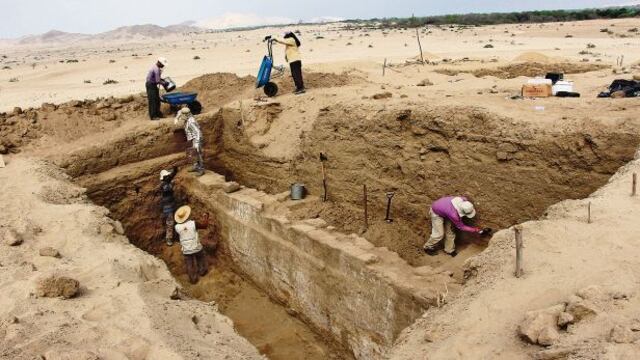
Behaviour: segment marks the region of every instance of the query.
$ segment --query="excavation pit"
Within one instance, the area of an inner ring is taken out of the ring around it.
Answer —
[[[212,271],[196,285],[188,284],[179,246],[167,247],[163,240],[163,227],[160,219],[157,172],[181,159],[173,155],[128,165],[78,179],[93,201],[110,209],[112,217],[121,221],[132,244],[164,260],[188,294],[203,301],[215,301],[222,312],[234,320],[238,331],[271,359],[303,358],[312,359],[361,359],[378,358],[389,348],[397,336],[429,307],[437,303],[438,291],[457,289],[447,274],[434,272],[430,269],[414,269],[389,250],[375,248],[363,238],[332,232],[320,219],[291,221],[286,217],[294,203],[284,198],[245,188],[231,195],[222,191],[225,177],[210,172],[199,179],[184,171],[174,180],[180,202],[191,204],[195,218],[200,220],[204,213],[210,213],[214,223],[201,236]]]
[[[604,126],[588,126],[576,131],[541,132],[477,109],[384,110],[363,108],[353,110],[337,105],[322,111],[313,127],[301,140],[299,156],[285,160],[265,155],[247,138],[239,111],[227,108],[198,117],[205,131],[208,167],[224,175],[210,173],[199,179],[182,171],[175,181],[181,202],[194,206],[196,217],[209,212],[215,224],[203,237],[212,272],[196,286],[187,285],[182,257],[177,246],[167,249],[162,240],[157,175],[161,169],[184,163],[183,148],[170,125],[161,125],[140,133],[129,134],[107,145],[66,155],[61,165],[85,187],[93,201],[110,209],[113,217],[122,221],[132,243],[164,260],[188,293],[204,301],[215,300],[221,310],[235,321],[238,331],[272,359],[299,357],[372,359],[381,358],[402,331],[430,308],[452,299],[462,285],[463,261],[483,250],[485,243],[473,238],[460,241],[461,256],[454,259],[445,256],[427,257],[420,250],[430,229],[426,216],[430,202],[445,194],[469,195],[478,206],[479,222],[500,229],[539,217],[547,206],[568,198],[581,198],[602,186],[619,167],[633,158],[640,137],[628,129]],[[302,202],[291,202],[283,192],[292,182],[305,182],[312,196]],[[329,154],[326,166],[330,202],[321,203],[322,185],[318,153]],[[366,183],[370,192],[370,225],[362,235],[362,185]],[[392,225],[384,221],[384,193],[395,190]],[[248,186],[235,193],[225,193],[221,188],[231,179]],[[269,314],[260,325],[254,321],[258,313]]]

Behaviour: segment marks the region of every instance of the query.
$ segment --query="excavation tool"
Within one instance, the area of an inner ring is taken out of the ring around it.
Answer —
[[[394,192],[387,192],[386,194],[387,200],[387,204],[385,221],[388,223],[392,223],[394,221],[393,220],[390,216],[390,215],[392,200],[395,194]]]
[[[323,193],[323,202],[326,202],[328,197],[327,192],[327,183],[325,167],[325,162],[328,161],[328,157],[323,153],[321,152],[319,157],[321,162],[322,170]]]
[[[272,49],[274,40],[271,36],[267,36],[264,40],[267,44],[268,53],[263,58],[257,77],[256,88],[263,88],[264,93],[269,97],[273,97],[277,95],[278,91],[278,86],[270,79],[280,76],[284,73],[284,66],[274,66],[273,55]],[[272,69],[276,70],[275,76],[272,76]]]

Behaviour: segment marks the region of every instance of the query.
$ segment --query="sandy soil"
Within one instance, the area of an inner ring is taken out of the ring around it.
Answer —
[[[254,359],[262,358],[252,346],[237,335],[230,320],[216,312],[216,304],[190,300],[173,300],[169,297],[179,286],[162,262],[129,244],[127,239],[116,231],[117,227],[107,216],[107,210],[87,202],[83,189],[70,184],[67,177],[53,166],[31,159],[13,159],[0,173],[1,205],[6,210],[0,224],[4,240],[10,231],[23,239],[22,245],[10,247],[3,243],[0,255],[1,290],[3,295],[0,299],[0,359],[108,359],[129,358],[182,359],[200,357],[215,359],[237,358]],[[36,289],[40,280],[52,275],[67,276],[80,282],[79,294],[70,299],[39,297]],[[59,253],[59,257],[42,256],[38,254],[45,247],[51,247]]]
[[[30,107],[46,102],[60,103],[71,100],[130,94],[144,91],[144,81],[147,70],[158,56],[165,56],[172,62],[165,72],[180,84],[205,73],[226,72],[255,76],[266,47],[260,40],[267,34],[280,35],[285,29],[270,28],[246,32],[193,35],[183,38],[141,43],[106,44],[100,43],[65,48],[37,47],[5,47],[0,50],[0,67],[10,67],[0,72],[0,110],[9,110],[15,106]],[[497,59],[501,61],[512,61],[527,52],[541,52],[550,57],[597,60],[596,55],[604,64],[613,64],[620,55],[625,55],[625,64],[632,64],[640,59],[637,34],[627,32],[638,25],[636,19],[610,21],[596,21],[535,25],[501,25],[461,30],[445,28],[430,30],[422,36],[423,50],[435,61],[446,59]],[[368,32],[341,30],[342,25],[300,26],[304,42],[303,53],[305,65],[318,71],[355,68],[359,69],[380,68],[385,58],[391,63],[402,63],[418,55],[415,33],[410,30],[372,31]],[[284,60],[282,49],[277,47],[275,51],[276,62],[282,64]],[[599,31],[606,27],[619,36],[612,36]],[[117,80],[117,84],[101,85],[108,79]],[[588,43],[596,44],[595,49],[586,49]],[[579,51],[588,51],[594,54],[579,55]],[[530,56],[518,60],[536,60]],[[483,48],[491,42],[493,49]],[[12,78],[17,78],[18,82],[8,82]],[[79,63],[66,63],[77,59]],[[197,55],[201,60],[192,60]]]
[[[170,122],[148,123],[142,91],[144,76],[156,55],[166,56],[172,61],[166,72],[187,89],[198,90],[208,113],[201,116],[225,123],[225,137],[209,147],[224,146],[226,150],[210,165],[223,166],[250,185],[273,192],[283,192],[293,179],[308,179],[311,191],[320,193],[317,153],[325,150],[335,162],[328,165],[330,183],[345,189],[333,193],[339,201],[311,209],[344,230],[358,232],[360,180],[368,176],[378,195],[389,189],[407,192],[397,197],[397,228],[386,227],[378,215],[366,238],[394,250],[413,265],[450,270],[465,290],[448,298],[446,306],[426,312],[425,317],[403,333],[389,357],[396,359],[519,358],[551,356],[519,339],[516,331],[526,312],[558,304],[589,285],[597,285],[604,294],[624,293],[625,297],[604,296],[598,303],[598,316],[571,326],[549,350],[561,350],[574,358],[634,358],[638,343],[613,341],[610,333],[613,327],[636,328],[622,319],[639,319],[637,295],[638,249],[633,243],[635,200],[628,198],[629,175],[639,165],[632,162],[591,198],[594,224],[584,224],[585,200],[566,201],[551,208],[545,220],[525,222],[526,276],[518,280],[512,278],[512,234],[507,228],[489,242],[472,241],[464,245],[458,258],[426,258],[418,249],[429,229],[423,214],[434,195],[428,187],[479,194],[481,220],[503,228],[541,216],[547,206],[564,199],[585,197],[602,185],[622,165],[633,158],[638,142],[640,106],[635,99],[603,100],[594,97],[616,78],[632,78],[640,53],[637,35],[627,31],[640,25],[637,19],[533,25],[509,25],[466,29],[432,29],[422,37],[429,64],[416,64],[415,32],[407,30],[378,31],[339,30],[339,25],[303,27],[304,61],[309,91],[304,97],[293,97],[289,77],[280,78],[281,96],[266,100],[252,82],[264,49],[261,37],[284,29],[201,35],[162,43],[85,46],[81,48],[3,48],[0,75],[0,111],[0,149],[9,165],[0,170],[3,209],[17,209],[2,219],[2,232],[15,228],[28,235],[20,247],[3,246],[0,258],[3,291],[0,332],[0,356],[7,358],[64,358],[63,350],[71,343],[78,352],[70,358],[193,358],[195,352],[206,358],[259,358],[255,349],[236,335],[227,319],[206,303],[168,299],[176,284],[166,266],[111,233],[104,209],[87,203],[80,190],[39,158],[55,159],[57,164],[81,175],[84,164],[71,164],[83,150],[101,162],[109,162],[112,149],[100,147],[130,135],[122,144],[132,162],[145,154],[135,152],[136,137],[145,138],[145,146],[161,148],[164,140],[148,136]],[[561,68],[575,73],[567,76],[583,96],[578,99],[511,99],[533,73]],[[36,281],[51,272],[79,280],[80,296],[68,300],[35,298]],[[35,255],[43,246],[54,246],[62,255],[61,260]],[[451,178],[430,182],[444,163],[452,171]],[[468,172],[454,176],[453,169],[471,164]],[[507,197],[520,192],[517,210]],[[625,68],[614,66],[619,55],[625,55]],[[524,180],[501,186],[511,175]],[[600,31],[605,27],[616,33],[615,37]],[[107,79],[117,80],[119,84],[101,85]],[[207,73],[230,72],[193,79]],[[380,213],[380,200],[371,210]],[[382,75],[385,57],[390,65]],[[131,318],[141,324],[132,330]],[[474,144],[465,152],[464,141]],[[71,100],[107,98],[80,102]],[[128,98],[108,98],[134,94]]]

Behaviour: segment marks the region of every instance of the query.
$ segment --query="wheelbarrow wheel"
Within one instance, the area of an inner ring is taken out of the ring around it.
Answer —
[[[201,113],[202,111],[202,106],[200,102],[196,100],[187,105],[190,110],[192,114],[196,115]]]
[[[269,97],[273,97],[277,95],[278,91],[278,87],[276,84],[272,82],[268,82],[264,87],[264,93]]]

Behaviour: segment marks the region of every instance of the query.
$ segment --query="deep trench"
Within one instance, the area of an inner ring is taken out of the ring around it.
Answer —
[[[220,239],[219,224],[211,217],[208,229],[199,231],[210,270],[206,276],[200,278],[197,284],[191,284],[188,279],[179,244],[168,247],[164,240],[164,227],[160,214],[158,183],[157,176],[138,177],[132,184],[128,179],[122,183],[109,183],[99,188],[88,188],[88,194],[92,201],[109,209],[112,217],[120,221],[124,225],[126,235],[132,244],[164,261],[173,275],[189,296],[204,302],[215,302],[222,313],[232,319],[239,334],[247,339],[264,355],[273,360],[298,359],[319,360],[323,359],[348,360],[353,358],[350,352],[340,344],[319,334],[297,317],[294,311],[273,300],[235,267],[233,261],[225,250],[224,242]],[[193,216],[196,220],[202,220],[202,215],[181,186],[174,186],[178,204],[190,204],[194,207]]]
[[[585,197],[603,185],[618,168],[632,159],[640,139],[636,133],[604,129],[551,135],[504,136],[498,120],[473,113],[444,122],[429,115],[398,121],[404,114],[382,113],[381,117],[345,123],[343,113],[339,109],[325,115],[302,145],[302,153],[295,164],[262,157],[246,140],[237,126],[237,114],[220,111],[202,120],[216,133],[208,138],[212,156],[207,159],[208,168],[224,174],[227,179],[274,194],[284,192],[292,182],[304,181],[315,200],[293,212],[294,218],[305,219],[321,217],[344,232],[358,232],[362,227],[361,179],[365,179],[370,191],[370,228],[362,233],[373,244],[396,252],[411,265],[439,267],[461,272],[464,260],[483,250],[487,242],[473,238],[460,241],[462,256],[452,259],[446,256],[428,257],[421,252],[421,246],[430,229],[426,215],[429,203],[441,195],[462,194],[470,196],[478,204],[479,221],[498,229],[540,217],[548,206],[565,199]],[[315,332],[298,318],[304,318],[271,299],[236,268],[225,248],[216,224],[202,234],[211,270],[209,275],[193,286],[188,283],[179,246],[165,247],[163,239],[163,225],[160,218],[157,174],[145,173],[137,177],[88,187],[88,194],[93,201],[108,208],[114,218],[122,221],[131,243],[164,260],[172,273],[190,295],[203,301],[216,301],[222,313],[233,319],[239,333],[271,359],[350,359],[353,355],[340,342]],[[330,160],[327,164],[330,201],[324,204],[316,200],[322,193],[317,153],[328,150]],[[384,192],[396,191],[393,210],[394,224],[384,222]],[[78,161],[69,163],[78,168],[75,177],[90,168],[97,174],[110,169],[106,162],[86,166]],[[191,203],[185,191],[178,186],[177,191],[181,203]],[[157,155],[143,155],[147,159],[166,154],[154,149]],[[173,153],[182,146],[176,144],[168,153]],[[88,154],[85,160],[94,161]]]

